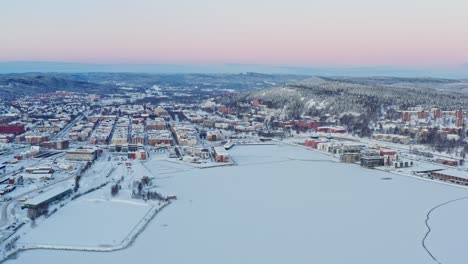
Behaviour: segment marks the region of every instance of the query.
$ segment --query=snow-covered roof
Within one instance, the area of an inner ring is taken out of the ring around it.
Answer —
[[[461,178],[468,179],[468,172],[454,169],[447,169],[445,170],[436,172],[439,173],[450,176]]]
[[[215,154],[216,152],[218,155],[222,155],[226,156],[229,155],[227,151],[224,147],[222,147],[216,146],[218,147],[214,147]]]
[[[33,198],[25,202],[26,205],[31,206],[36,206],[60,195],[71,190],[71,187],[62,186],[61,187],[57,187],[41,194],[40,194]]]

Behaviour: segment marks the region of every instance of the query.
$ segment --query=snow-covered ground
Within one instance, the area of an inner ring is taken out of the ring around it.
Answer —
[[[428,211],[440,204],[451,200],[468,196],[468,189],[461,188],[375,170],[364,169],[354,164],[345,164],[334,162],[328,156],[302,148],[286,145],[267,145],[263,146],[237,146],[229,151],[238,166],[233,166],[205,169],[197,169],[165,161],[151,160],[144,164],[157,178],[155,182],[162,193],[177,195],[178,199],[158,215],[130,247],[124,250],[109,253],[36,250],[23,252],[6,263],[118,263],[150,262],[155,263],[383,263],[436,263],[422,246],[422,241],[427,232],[425,221]],[[465,263],[468,258],[462,247],[468,243],[468,234],[458,235],[468,219],[468,200],[461,200],[441,207],[433,211],[428,222],[432,230],[426,240],[427,249],[442,263]],[[36,227],[30,238],[52,241],[53,237],[59,237],[53,223],[44,223]],[[125,221],[126,215],[139,213],[121,207],[123,220],[117,220],[113,216],[111,221]],[[99,231],[98,226],[86,221],[79,228]],[[76,222],[92,213],[85,211],[75,219],[67,218]],[[66,222],[56,222],[56,226],[67,226]],[[101,241],[110,241],[115,238],[110,235]],[[80,238],[73,242],[79,243],[87,238]]]
[[[131,201],[117,198],[111,199],[105,197],[109,192],[109,188],[104,188],[91,195],[86,195],[81,197],[62,208],[56,213],[41,223],[19,241],[22,244],[28,244],[72,246],[106,246],[119,244],[127,235],[132,229],[145,215],[151,207],[149,204],[139,200]]]

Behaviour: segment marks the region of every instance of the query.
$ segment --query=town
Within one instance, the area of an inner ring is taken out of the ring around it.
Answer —
[[[467,264],[468,234],[468,170],[468,1],[359,1],[272,1],[250,0],[224,1],[202,0],[193,1],[23,0],[0,2],[0,151],[0,264],[101,264],[105,263],[302,264]]]
[[[177,198],[177,193],[162,193],[157,187],[159,169],[150,168],[151,161],[163,161],[198,169],[206,169],[238,165],[229,153],[232,147],[278,144],[290,145],[325,154],[339,162],[447,184],[468,185],[468,168],[465,164],[468,109],[446,110],[439,106],[428,109],[418,106],[400,110],[392,108],[394,118],[382,118],[368,126],[372,135],[364,138],[338,118],[311,116],[292,117],[285,110],[272,107],[272,103],[264,99],[242,100],[225,104],[227,97],[233,97],[242,91],[211,91],[202,95],[189,89],[182,94],[172,87],[151,86],[145,93],[134,92],[130,89],[124,93],[103,95],[64,91],[33,95],[4,101],[0,107],[0,143],[1,243],[4,256],[23,248],[15,244],[22,232],[27,232],[80,196],[99,191],[108,196],[143,201],[151,206],[148,210],[153,216]],[[114,248],[126,247],[134,238],[129,236]],[[136,228],[133,235],[137,235],[140,229]],[[152,218],[146,217],[146,223]]]

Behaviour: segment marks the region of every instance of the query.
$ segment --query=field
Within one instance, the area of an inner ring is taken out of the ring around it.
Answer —
[[[150,206],[141,201],[132,201],[121,199],[110,199],[108,189],[97,191],[91,195],[81,197],[61,209],[56,213],[41,223],[24,237],[20,242],[24,244],[29,244],[71,246],[107,246],[119,244],[139,221],[143,218],[150,208]]]

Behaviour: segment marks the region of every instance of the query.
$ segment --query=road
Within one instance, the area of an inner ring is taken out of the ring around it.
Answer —
[[[70,123],[63,129],[56,134],[52,139],[53,140],[60,139],[66,136],[67,134],[74,125],[78,122],[82,120],[85,116],[86,115],[82,113]],[[87,113],[86,114],[87,116]]]

